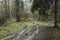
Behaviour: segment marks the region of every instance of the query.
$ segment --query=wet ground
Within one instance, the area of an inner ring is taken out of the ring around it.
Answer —
[[[36,35],[35,36],[33,39],[34,40],[60,40],[60,29],[55,28],[51,27],[39,27],[39,33]]]
[[[27,37],[23,39],[26,40],[60,40],[60,29],[55,28],[51,27],[47,26],[49,27],[44,27],[37,24],[36,24],[32,26],[36,27],[36,30],[32,32],[32,33],[27,36],[25,36]],[[21,35],[28,29],[26,28],[21,29],[23,30],[18,31],[16,35],[14,33],[15,37],[10,40],[20,40]],[[30,24],[30,26],[31,26],[31,25]],[[4,40],[4,39],[3,38],[3,40]]]

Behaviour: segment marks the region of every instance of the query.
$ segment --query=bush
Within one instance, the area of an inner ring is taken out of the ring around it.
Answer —
[[[0,17],[0,26],[2,26],[6,21],[4,17]]]

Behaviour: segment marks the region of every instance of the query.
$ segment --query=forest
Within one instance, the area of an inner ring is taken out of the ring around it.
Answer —
[[[60,40],[60,0],[0,0],[0,40]]]

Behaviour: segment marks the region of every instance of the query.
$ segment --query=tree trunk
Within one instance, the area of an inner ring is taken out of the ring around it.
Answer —
[[[55,0],[55,8],[54,19],[55,20],[54,25],[55,29],[57,27],[58,29],[57,18],[57,6],[58,0]]]
[[[7,10],[7,0],[5,0],[5,5],[4,3],[5,9],[5,11],[4,18],[6,22],[6,26],[7,24],[7,19],[8,15]]]
[[[19,22],[20,22],[20,18],[19,9],[19,0],[16,0],[16,21]]]

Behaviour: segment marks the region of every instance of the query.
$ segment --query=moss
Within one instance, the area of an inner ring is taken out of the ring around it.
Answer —
[[[25,27],[26,24],[22,22],[18,22],[20,23],[13,23],[6,26],[0,27],[0,38],[4,36],[12,33],[15,32],[20,29],[24,27]]]

